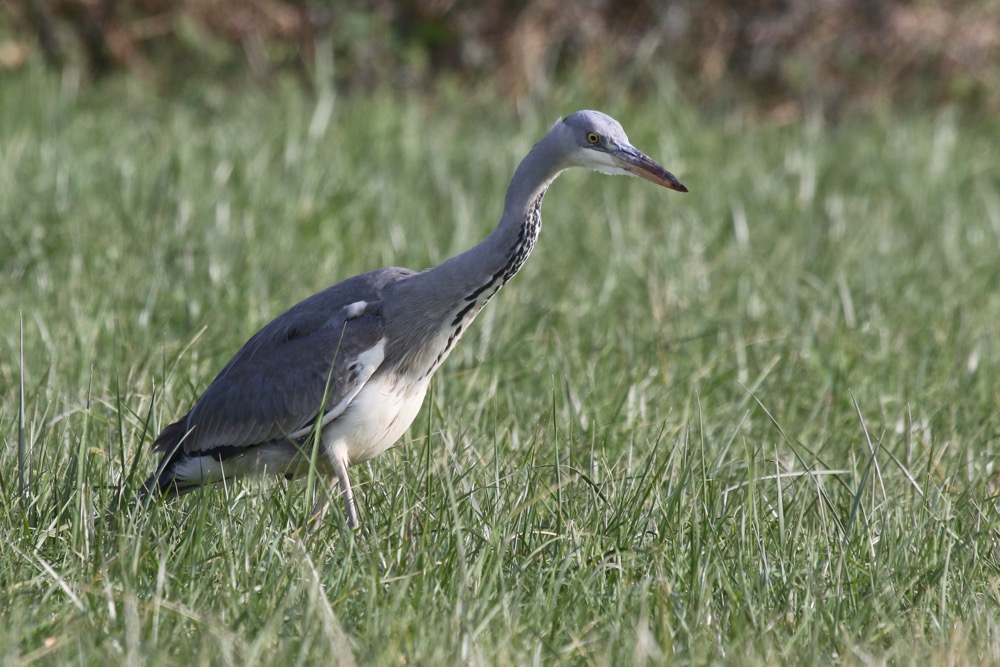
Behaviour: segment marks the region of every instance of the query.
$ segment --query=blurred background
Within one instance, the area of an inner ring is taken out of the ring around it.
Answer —
[[[923,108],[953,105],[976,115],[1000,112],[1000,2],[993,0],[906,1],[902,0],[681,0],[665,2],[650,0],[541,0],[465,2],[446,0],[7,0],[0,16],[0,71],[18,70],[37,60],[87,83],[121,72],[147,80],[167,94],[191,81],[249,79],[265,86],[279,78],[296,78],[307,88],[330,86],[343,93],[387,87],[432,93],[443,80],[490,91],[516,104],[525,104],[570,76],[597,97],[610,80],[638,95],[667,75],[684,97],[706,111],[740,108],[775,119],[791,120],[818,110],[830,118],[892,105]]]

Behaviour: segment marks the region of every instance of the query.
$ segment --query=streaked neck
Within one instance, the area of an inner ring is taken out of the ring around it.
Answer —
[[[553,153],[546,145],[547,137],[534,146],[518,167],[507,190],[504,211],[499,223],[490,235],[476,246],[400,284],[400,301],[407,313],[406,321],[416,324],[409,333],[405,355],[411,362],[403,365],[419,368],[428,377],[444,360],[468,326],[494,295],[520,270],[533,248],[541,229],[541,204],[545,193],[562,168],[550,157]]]

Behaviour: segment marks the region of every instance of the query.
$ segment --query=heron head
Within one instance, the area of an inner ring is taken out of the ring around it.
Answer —
[[[558,123],[564,144],[568,142],[566,159],[574,166],[581,166],[609,174],[638,176],[657,184],[681,192],[688,192],[687,188],[665,168],[631,145],[621,125],[613,118],[597,111],[585,110],[571,114]]]

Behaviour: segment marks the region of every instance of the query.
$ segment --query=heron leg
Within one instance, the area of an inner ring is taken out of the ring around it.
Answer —
[[[334,473],[338,480],[344,500],[348,523],[348,527],[353,530],[358,528],[359,524],[357,517],[351,484],[348,475],[348,464],[345,457],[333,456],[332,461]]]

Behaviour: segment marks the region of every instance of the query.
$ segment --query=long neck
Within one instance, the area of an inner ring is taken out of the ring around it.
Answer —
[[[476,246],[400,284],[400,321],[408,321],[412,327],[409,332],[404,366],[422,367],[428,377],[443,361],[467,327],[485,305],[521,268],[534,246],[541,228],[541,204],[546,190],[562,168],[551,158],[544,138],[532,150],[515,171],[506,195],[503,214],[498,225],[489,236]]]

